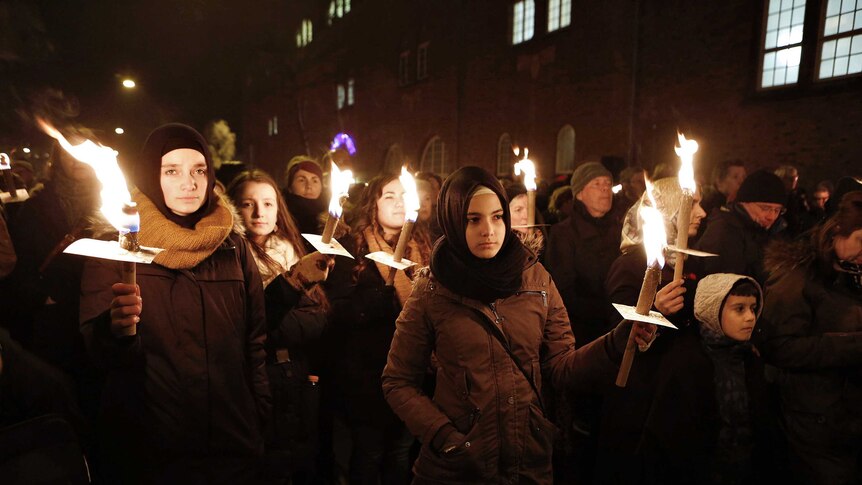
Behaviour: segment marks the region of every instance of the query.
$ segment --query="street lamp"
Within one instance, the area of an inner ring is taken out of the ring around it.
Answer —
[[[29,147],[25,147],[21,150],[26,154],[27,154],[31,153],[31,149]]]
[[[118,127],[114,130],[116,134],[120,135],[124,134],[124,129],[120,127]]]
[[[134,80],[127,78],[122,81],[122,85],[127,89],[131,89],[136,87],[136,84]]]

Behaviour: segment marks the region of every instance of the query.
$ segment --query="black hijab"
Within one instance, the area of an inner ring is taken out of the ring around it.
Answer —
[[[511,229],[511,216],[503,187],[496,178],[482,168],[469,166],[457,170],[445,180],[438,197],[437,214],[443,233],[434,246],[431,259],[431,269],[436,278],[445,286],[460,295],[488,303],[514,294],[521,286],[523,270],[531,255]],[[481,185],[493,191],[499,199],[502,207],[506,233],[502,247],[495,257],[488,259],[477,258],[470,252],[466,239],[467,212],[473,191]]]
[[[176,123],[170,123],[157,128],[148,136],[137,163],[133,168],[132,175],[132,181],[137,188],[152,201],[162,214],[173,222],[183,227],[191,229],[204,217],[210,214],[217,207],[218,198],[214,192],[215,182],[215,172],[207,143],[201,134],[187,125]],[[160,181],[162,156],[171,151],[186,148],[195,150],[204,155],[207,167],[207,188],[204,203],[196,212],[186,216],[180,216],[172,212],[165,203]]]

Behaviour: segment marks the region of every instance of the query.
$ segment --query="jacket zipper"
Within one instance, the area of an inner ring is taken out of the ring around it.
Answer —
[[[548,306],[547,299],[547,291],[545,290],[537,291],[539,290],[524,290],[526,291],[521,291],[517,293],[520,294],[525,294],[536,293],[541,294],[544,308]]]

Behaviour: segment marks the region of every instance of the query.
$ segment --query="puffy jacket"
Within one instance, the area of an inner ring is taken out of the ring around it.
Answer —
[[[429,483],[552,483],[551,465],[553,425],[545,419],[531,385],[491,331],[501,333],[540,391],[545,378],[557,386],[572,386],[594,391],[602,382],[612,382],[630,327],[625,325],[586,346],[576,350],[567,312],[551,277],[541,264],[534,264],[524,271],[521,288],[513,295],[488,305],[458,295],[441,285],[426,268],[416,279],[413,292],[399,317],[383,376],[383,389],[388,403],[423,444],[413,470],[418,482]],[[466,436],[466,442],[454,453],[443,456],[430,446],[432,439],[448,423]],[[421,393],[422,381],[433,351],[436,355],[436,389],[432,398]]]
[[[211,459],[211,465],[221,464],[217,457],[254,457],[263,452],[262,426],[269,412],[269,392],[265,369],[265,317],[263,287],[247,242],[238,233],[231,233],[212,254],[190,270],[175,270],[156,264],[137,264],[137,278],[143,304],[136,336],[117,339],[110,332],[111,285],[121,280],[120,265],[112,261],[93,259],[87,261],[82,282],[81,312],[82,332],[92,355],[108,373],[102,400],[103,443],[109,452],[127,453],[120,457],[138,456],[131,462],[160,472],[158,463]]]

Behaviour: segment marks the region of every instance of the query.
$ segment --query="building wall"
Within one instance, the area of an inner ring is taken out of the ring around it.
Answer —
[[[499,136],[508,132],[516,145],[527,146],[543,177],[554,173],[557,133],[567,123],[576,131],[575,164],[609,155],[649,167],[664,161],[674,162],[677,129],[701,144],[695,160],[704,174],[720,159],[741,158],[753,168],[793,163],[799,166],[801,184],[812,186],[817,180],[860,171],[862,144],[853,134],[862,122],[862,98],[858,79],[764,92],[756,89],[763,9],[760,1],[690,2],[679,0],[612,0],[600,3],[574,0],[571,26],[545,34],[545,1],[536,0],[537,16],[534,39],[516,46],[509,45],[511,3],[443,0],[437,2],[354,0],[351,13],[325,28],[325,6],[313,2],[297,3],[296,21],[316,8],[314,42],[303,49],[288,49],[275,64],[264,64],[277,74],[249,76],[252,88],[268,81],[270,88],[246,97],[243,133],[247,153],[252,146],[255,163],[279,175],[291,155],[306,152],[306,138],[312,155],[319,156],[337,131],[353,134],[359,151],[353,167],[365,178],[382,170],[388,147],[397,143],[415,169],[429,139],[440,136],[457,165],[476,164],[494,170]],[[399,52],[410,49],[414,64],[417,45],[429,41],[428,79],[398,86]],[[338,112],[335,103],[335,83],[354,77],[356,105]],[[277,114],[280,133],[268,137],[266,120]],[[305,126],[300,131],[298,106]]]

